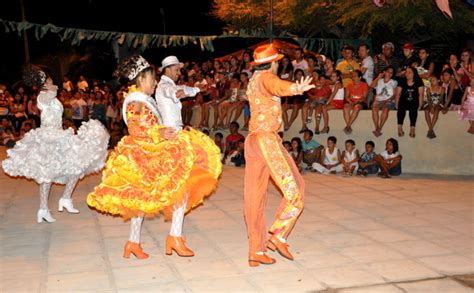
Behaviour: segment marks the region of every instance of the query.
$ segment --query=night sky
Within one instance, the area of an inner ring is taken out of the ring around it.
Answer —
[[[178,4],[162,6],[163,15],[159,8],[152,8],[160,5],[160,1],[132,0],[125,5],[117,1],[103,0],[49,0],[45,1],[31,0],[24,0],[26,16],[26,20],[32,23],[45,24],[50,23],[57,26],[66,27],[110,31],[161,34],[204,35],[221,35],[224,24],[210,15],[212,7],[212,1],[195,0],[191,1],[174,1]],[[14,33],[5,33],[3,28],[0,28],[0,43],[3,48],[0,57],[0,82],[7,80],[11,82],[19,78],[19,69],[24,62],[23,43],[23,38]],[[144,54],[152,62],[156,63],[167,55],[174,54],[185,60],[197,59],[201,60],[226,54],[246,46],[246,42],[241,41],[240,48],[224,44],[213,53],[201,51],[198,46],[177,47],[164,49],[160,48],[149,49]],[[62,44],[58,37],[50,33],[41,41],[37,42],[30,32],[29,37],[30,54],[32,62],[45,55],[58,50],[68,51],[72,47],[66,41]],[[0,18],[4,20],[21,21],[21,0],[2,1],[0,8]],[[108,51],[110,46],[105,42],[96,42],[98,50]],[[84,47],[87,42],[83,42],[80,47]]]

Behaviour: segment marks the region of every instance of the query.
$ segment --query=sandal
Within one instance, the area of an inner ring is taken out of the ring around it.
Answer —
[[[317,129],[315,129],[314,134],[319,135],[320,133],[321,132]]]
[[[321,133],[325,134],[323,133],[329,133],[329,129],[330,131],[329,127],[324,127],[321,132]]]
[[[404,131],[403,130],[399,130],[398,132],[398,136],[401,137],[405,136],[404,135]]]

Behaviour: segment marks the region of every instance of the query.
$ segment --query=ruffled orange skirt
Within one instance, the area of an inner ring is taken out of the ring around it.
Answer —
[[[209,137],[202,133],[193,129],[182,130],[175,139],[167,140],[159,137],[158,131],[160,127],[156,126],[149,129],[144,137],[125,136],[111,153],[103,173],[102,181],[87,198],[88,205],[102,212],[121,216],[125,218],[140,216],[150,217],[162,212],[169,220],[174,205],[181,202],[186,195],[188,196],[187,211],[196,207],[215,190],[222,168],[219,149]]]

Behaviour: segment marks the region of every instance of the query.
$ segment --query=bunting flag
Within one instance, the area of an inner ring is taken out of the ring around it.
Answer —
[[[155,47],[161,47],[163,48],[181,46],[192,44],[199,46],[201,50],[213,52],[214,48],[213,40],[227,38],[255,38],[262,39],[269,38],[292,39],[300,44],[300,47],[326,55],[333,56],[340,56],[340,48],[345,44],[356,46],[363,41],[371,47],[371,40],[345,39],[303,38],[292,35],[285,31],[277,35],[273,35],[266,29],[230,31],[225,32],[221,35],[204,36],[172,35],[146,34],[127,32],[117,32],[59,27],[52,24],[38,24],[25,21],[20,22],[10,21],[0,19],[6,33],[16,33],[20,36],[27,31],[32,31],[37,41],[44,38],[46,34],[51,33],[58,35],[61,41],[70,41],[72,45],[79,45],[84,40],[95,40],[111,42],[113,41],[122,46],[132,47],[143,51],[148,48]]]

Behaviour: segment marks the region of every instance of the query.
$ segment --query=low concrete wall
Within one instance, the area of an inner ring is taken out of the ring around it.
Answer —
[[[342,110],[334,110],[329,112],[330,124],[330,134],[315,135],[314,139],[322,144],[326,144],[327,137],[332,135],[337,138],[339,147],[343,148],[344,141],[350,138],[354,140],[359,151],[363,151],[365,142],[370,139],[376,143],[376,152],[379,153],[384,150],[386,140],[391,137],[395,138],[399,141],[400,151],[403,156],[402,168],[403,172],[412,173],[463,175],[474,175],[474,159],[473,155],[474,143],[474,135],[466,132],[469,126],[468,121],[460,121],[456,112],[450,112],[445,115],[441,114],[435,129],[438,138],[430,139],[426,137],[428,128],[424,116],[424,112],[419,112],[415,138],[409,137],[409,127],[408,112],[404,124],[405,137],[397,137],[396,111],[391,111],[383,131],[383,135],[377,138],[371,133],[374,129],[371,112],[367,110],[361,112],[353,127],[352,135],[347,135],[342,131],[345,126]],[[284,133],[284,139],[289,140],[296,136],[303,137],[298,133],[301,128],[300,115],[290,130]],[[201,116],[199,108],[195,108],[192,124],[197,126]],[[314,121],[308,127],[314,130]],[[239,123],[243,125],[242,116]],[[210,125],[212,125],[212,114],[211,118]],[[247,132],[242,132],[245,136]]]

